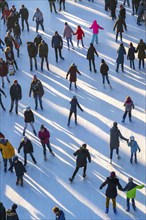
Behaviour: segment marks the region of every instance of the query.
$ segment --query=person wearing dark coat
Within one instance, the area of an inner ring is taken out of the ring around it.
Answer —
[[[7,97],[4,91],[0,88],[0,104],[3,110],[6,111],[6,110],[3,104],[1,95],[2,93],[5,97],[6,98]]]
[[[116,10],[117,4],[117,0],[110,0],[111,16],[113,21],[114,20],[116,19]]]
[[[110,162],[112,165],[113,150],[116,149],[117,159],[118,159],[120,158],[119,153],[119,138],[128,142],[129,140],[127,139],[123,136],[122,135],[119,129],[118,130],[117,122],[115,122],[114,121],[113,126],[110,130]]]
[[[19,16],[21,16],[22,32],[23,30],[24,32],[24,20],[25,22],[27,27],[27,31],[29,31],[29,25],[28,21],[29,13],[28,9],[23,5],[22,5],[19,11]]]
[[[79,168],[83,167],[83,178],[87,177],[86,176],[87,164],[87,157],[90,164],[91,162],[91,157],[89,152],[87,148],[86,150],[87,145],[85,144],[83,144],[80,148],[80,149],[76,151],[76,152],[72,155],[77,156],[76,163],[76,168],[71,178],[69,178],[69,181],[72,182],[74,180],[75,176],[77,173],[79,169]]]
[[[16,185],[18,185],[20,181],[20,185],[23,186],[23,176],[25,172],[27,172],[24,166],[21,161],[19,161],[17,156],[16,156],[13,158],[13,162],[9,169],[9,171],[12,171],[13,170],[13,166],[14,167],[17,178]]]
[[[117,62],[116,72],[118,72],[119,68],[120,63],[121,65],[122,72],[124,72],[124,55],[126,55],[126,51],[124,47],[123,43],[121,43],[119,49],[117,51],[118,57],[117,55],[116,64]]]
[[[32,159],[35,164],[37,163],[33,155],[33,146],[31,141],[25,136],[24,136],[20,144],[18,149],[18,153],[20,153],[21,148],[23,148],[24,156],[24,166],[26,166],[27,162],[27,154],[29,154],[30,155]]]
[[[53,207],[52,211],[53,211],[56,217],[56,220],[65,220],[65,215],[63,211],[59,209],[60,208],[56,206],[54,207]]]
[[[119,15],[122,19],[124,22],[126,18],[126,10],[123,5],[120,5]]]
[[[127,114],[129,115],[129,121],[131,122],[132,113],[131,115],[132,109],[134,109],[134,105],[132,100],[129,95],[128,97],[127,95],[125,102],[124,101],[125,111],[123,117],[122,123],[124,123],[126,118]]]
[[[126,25],[122,18],[121,19],[120,15],[114,26],[113,30],[114,32],[116,28],[116,43],[117,41],[119,33],[120,34],[120,38],[122,42],[122,34],[124,31],[124,29],[127,30]]]
[[[129,46],[127,57],[128,60],[130,60],[130,68],[133,68],[135,71],[135,64],[134,63],[136,50],[132,43],[132,41]]]
[[[37,49],[37,53],[38,51],[38,47],[42,40],[43,40],[40,34],[39,35],[38,33],[34,39],[34,43]]]
[[[69,82],[70,80],[69,90],[71,90],[72,84],[74,81],[75,89],[77,89],[76,80],[77,82],[77,72],[80,76],[81,74],[77,68],[77,67],[73,62],[69,69],[66,75],[66,79],[68,79],[69,74],[70,75]]]
[[[100,190],[105,186],[107,185],[106,194],[105,193],[106,197],[106,209],[105,213],[107,214],[109,211],[109,205],[110,199],[112,199],[113,205],[113,210],[115,214],[117,213],[116,204],[117,190],[117,186],[119,190],[122,190],[122,187],[120,183],[119,184],[119,180],[116,176],[115,172],[113,170],[108,178],[107,176],[107,180],[106,178],[105,182],[102,183],[100,187]]]
[[[32,128],[33,132],[35,135],[36,137],[37,135],[37,134],[34,127],[33,122],[34,124],[34,115],[30,107],[31,106],[27,106],[24,112],[24,120],[25,124],[23,132],[23,136],[25,136],[25,132],[28,124],[29,123]]]
[[[62,60],[64,60],[64,57],[63,59],[61,51],[63,47],[63,42],[62,38],[58,33],[56,30],[55,33],[53,37],[52,38],[52,43],[51,41],[52,47],[53,49],[54,47],[55,52],[56,62],[58,62],[58,53],[59,51],[59,55]]]
[[[6,45],[6,47],[10,47],[13,52],[13,49],[14,39],[9,31],[8,31],[4,40]]]
[[[8,65],[8,68],[10,64],[13,65],[14,64],[17,71],[18,69],[18,68],[14,55],[13,50],[11,50],[10,46],[9,46],[5,48],[5,52],[3,53],[5,53],[6,61]],[[15,73],[15,70],[14,71]]]
[[[35,68],[37,71],[37,58],[36,60],[37,52],[37,48],[34,43],[35,42],[27,42],[27,49],[30,61],[30,71],[34,70],[33,69],[33,63],[32,61],[34,58]]]
[[[11,12],[7,19],[7,31],[10,31],[11,32],[13,28],[16,21],[16,20],[15,16],[13,12]]]
[[[100,70],[101,76],[102,74],[103,83],[104,89],[105,87],[105,77],[110,88],[112,88],[112,87],[109,80],[108,75],[109,68],[107,64],[103,58],[101,61]]]
[[[141,62],[144,69],[144,60],[146,57],[145,51],[146,49],[146,42],[145,44],[141,38],[140,41],[136,49],[136,52],[138,52],[139,65],[139,69],[141,69]]]
[[[16,213],[17,205],[15,204],[13,204],[11,209],[8,209],[6,212],[6,220],[19,220],[19,218],[17,212]]]
[[[2,220],[6,220],[6,210],[2,202],[0,202],[0,219]]]
[[[4,88],[4,77],[6,77],[9,84],[10,82],[10,81],[8,77],[8,65],[1,57],[0,59],[0,76],[2,79],[2,88]]]
[[[11,104],[11,106],[9,112],[10,113],[12,112],[14,105],[14,101],[15,103],[15,111],[17,115],[18,113],[18,101],[21,100],[22,96],[22,93],[21,86],[19,85],[17,80],[14,80],[14,83],[11,85],[10,90]]]
[[[96,72],[95,62],[95,58],[94,54],[96,54],[98,58],[98,56],[99,56],[93,44],[94,43],[90,43],[90,47],[88,49],[87,54],[87,58],[89,61],[89,70],[92,71],[91,63],[91,61],[94,69],[95,74],[97,71]]]
[[[49,51],[47,43],[43,40],[42,40],[38,47],[39,56],[41,59],[41,69],[43,72],[43,66],[44,60],[45,58],[47,70],[49,70],[48,54]]]
[[[43,86],[41,82],[37,77],[35,74],[33,77],[33,80],[31,84],[29,93],[29,97],[31,97],[31,92],[33,92],[33,96],[35,100],[35,110],[37,110],[38,106],[38,102],[39,100],[40,107],[43,111],[42,100],[42,98],[44,94],[44,90]]]
[[[75,119],[75,123],[77,126],[77,106],[83,113],[83,110],[79,104],[77,99],[76,96],[73,96],[72,100],[70,102],[71,106],[69,115],[68,120],[68,125],[67,123],[68,127],[70,124],[70,120],[73,113],[74,113]]]
[[[19,23],[15,22],[13,30],[14,36],[15,38],[15,36],[19,36],[20,38],[21,33],[21,29]]]
[[[55,0],[48,0],[49,2],[50,8],[50,12],[52,12],[52,8],[54,8],[54,12],[57,13],[55,4]]]

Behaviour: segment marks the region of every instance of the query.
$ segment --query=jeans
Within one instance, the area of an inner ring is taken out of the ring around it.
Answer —
[[[128,113],[129,115],[129,121],[131,121],[131,111],[125,111],[124,115],[123,116],[123,120],[124,122]]]
[[[136,69],[135,68],[134,60],[130,60],[130,68]]]
[[[110,152],[110,159],[112,159],[113,155],[113,150],[115,149],[111,149]],[[116,153],[118,156],[119,152],[119,147],[117,147],[116,149]]]
[[[125,7],[125,5],[127,1],[127,5],[130,6],[129,0],[124,0],[123,4]]]
[[[22,32],[24,29],[24,20],[27,26],[27,30],[29,31],[29,28],[28,19],[21,18],[23,19],[21,19],[22,27]]]
[[[122,62],[121,67],[122,71],[124,71],[124,64]],[[119,67],[120,64],[118,62],[117,65],[116,71],[118,71]]]
[[[103,80],[103,84],[105,84],[105,77],[106,79],[108,84],[110,84],[108,77],[108,75],[102,75]]]
[[[38,105],[38,99],[39,101],[40,106],[42,109],[42,97],[40,97],[37,93],[34,98],[35,100],[35,109],[37,109]]]
[[[136,153],[131,153],[130,163],[131,162],[132,164],[133,160],[133,154],[135,158],[135,163],[137,163],[137,153],[135,152]]]
[[[10,166],[11,168],[12,162],[12,158],[8,159],[4,159],[3,157],[4,165],[4,169],[8,170],[7,169],[7,162],[9,159]]]
[[[15,103],[15,111],[18,112],[18,99],[13,100],[15,99],[11,99],[11,104],[10,111],[12,111],[14,106],[14,101]]]
[[[34,132],[34,129],[35,131],[33,124],[33,122],[27,123],[26,121],[25,124],[23,132],[25,136],[25,132],[27,128],[27,126],[29,123],[32,128]]]
[[[66,38],[67,42],[68,50],[69,48],[69,41],[71,43],[72,47],[74,47],[73,44],[72,40],[72,36],[68,38]]]
[[[44,32],[44,29],[43,20],[41,21],[36,21],[36,32],[38,32],[39,24]]]
[[[79,41],[81,41],[82,47],[84,47],[83,40],[84,39],[79,39],[81,40],[77,40],[77,46],[79,46]]]
[[[130,209],[130,198],[127,198],[127,211],[131,210]],[[134,198],[131,198],[132,202],[132,206],[135,211],[135,202]]]
[[[60,0],[59,5],[59,9],[61,12],[61,6],[63,3],[63,10],[65,10],[65,0]]]
[[[24,153],[24,163],[26,166],[27,162],[27,154],[29,154],[31,157],[34,163],[36,163],[36,161],[34,157],[32,152],[29,153]]]
[[[44,56],[46,57],[41,57],[41,70],[43,70],[43,66],[44,60],[45,58],[47,68],[49,71],[49,69],[48,56]]]
[[[118,32],[117,30],[116,37],[116,42],[118,38],[119,33],[120,34],[120,38],[122,42],[122,32]]]
[[[75,119],[75,123],[77,123],[77,112],[75,111],[76,112],[70,111],[68,121],[68,126],[70,124],[70,120],[73,113],[74,113]]]
[[[109,208],[109,203],[110,199],[112,199],[113,207],[114,208],[116,208],[116,198],[110,198],[106,197],[106,208]]]
[[[94,39],[97,45],[98,43],[98,34],[93,34],[92,37],[91,43],[94,43]]]
[[[76,167],[76,168],[72,176],[72,178],[73,180],[75,176],[80,168],[81,167]],[[83,175],[86,174],[87,166],[86,164],[83,168]]]
[[[50,12],[52,12],[52,5],[53,7],[55,12],[57,12],[56,9],[55,3],[53,2],[49,2],[50,4]]]
[[[144,59],[142,60],[143,59],[139,59],[139,70],[141,67],[141,61],[144,69]]]
[[[51,150],[50,142],[48,142],[48,144],[42,144],[43,150],[43,154],[46,155],[46,145],[47,145],[48,150],[49,148],[50,153],[52,153],[52,148]]]

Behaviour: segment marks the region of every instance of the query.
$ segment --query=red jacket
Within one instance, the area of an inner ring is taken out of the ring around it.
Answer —
[[[6,18],[6,20],[9,16],[11,12],[11,11],[7,9],[6,11],[6,9],[3,11],[2,18]]]
[[[85,35],[82,29],[80,28],[82,27],[78,27],[76,33],[75,31],[74,35],[77,35],[77,40],[81,40]]]
[[[38,136],[42,144],[48,144],[49,142],[50,135],[49,131],[45,128],[45,131],[43,132],[40,131],[42,130],[39,131]]]

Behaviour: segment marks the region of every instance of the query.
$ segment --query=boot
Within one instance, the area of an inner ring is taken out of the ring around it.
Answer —
[[[52,156],[54,156],[56,155],[52,152],[51,151]]]
[[[117,159],[120,159],[120,157],[118,153],[117,155]]]
[[[46,162],[47,158],[46,155],[44,155],[44,159]]]
[[[23,186],[23,180],[24,179],[20,180],[20,185]]]
[[[37,135],[37,134],[35,130],[33,130],[33,131],[35,135],[36,137]]]
[[[72,182],[73,182],[73,178],[69,178],[69,181]]]
[[[23,136],[25,136],[25,131],[23,131]]]
[[[113,208],[113,212],[116,214],[117,213],[117,209],[115,208]]]
[[[83,173],[83,178],[87,177],[86,176],[86,173]]]
[[[105,213],[108,214],[109,210],[109,208],[106,208]]]
[[[112,164],[112,159],[110,159],[110,164]]]
[[[2,88],[4,88],[4,81],[2,84]]]

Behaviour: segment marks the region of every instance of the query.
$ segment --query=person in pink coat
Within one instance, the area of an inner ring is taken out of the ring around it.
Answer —
[[[50,134],[48,130],[43,126],[45,125],[41,125],[40,132],[39,130],[38,136],[41,142],[43,148],[44,160],[47,160],[46,153],[46,144],[50,152],[54,157],[55,155],[52,150],[50,144],[50,139],[49,141],[50,137]]]
[[[81,39],[82,47],[84,47],[83,40],[84,35],[85,36],[84,32],[80,26],[77,26],[77,29],[75,33],[73,34],[76,35],[77,35],[77,45],[79,48],[79,42]]]
[[[93,29],[93,33],[91,43],[94,43],[94,39],[97,45],[98,43],[98,37],[99,29],[104,30],[104,28],[99,25],[98,25],[96,20],[94,20],[91,26],[90,28],[89,26],[89,29]]]

